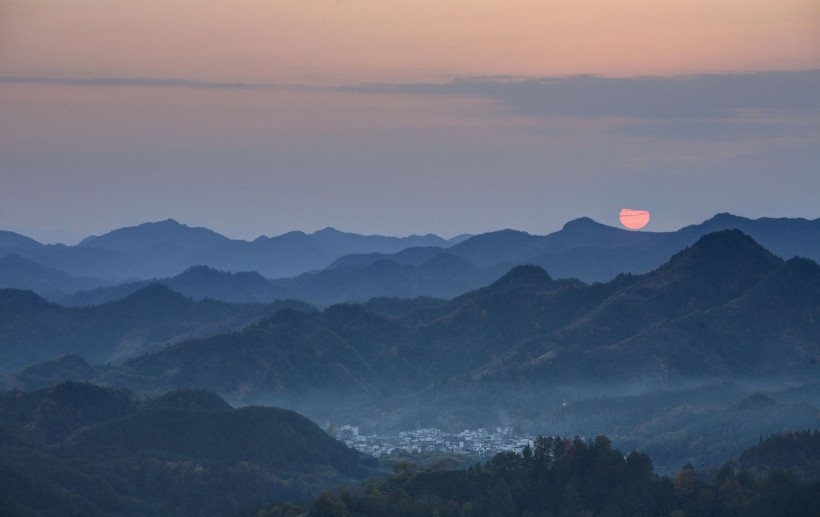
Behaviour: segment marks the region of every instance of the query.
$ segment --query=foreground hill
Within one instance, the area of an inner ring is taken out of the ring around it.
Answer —
[[[271,304],[232,304],[210,300],[195,302],[158,284],[151,284],[121,300],[93,307],[79,308],[67,308],[48,302],[31,292],[12,289],[0,289],[0,372],[11,371],[64,354],[77,354],[94,363],[116,362],[185,339],[208,336],[241,328],[284,307],[312,310],[310,306],[300,302],[279,302]]]
[[[820,430],[781,433],[771,436],[743,452],[738,458],[738,462],[741,468],[758,476],[780,472],[786,472],[803,481],[820,481]]]
[[[247,515],[261,504],[284,500],[302,500],[339,484],[353,481],[371,473],[372,461],[333,439],[309,420],[291,411],[274,408],[251,407],[234,410],[213,393],[187,390],[172,392],[156,398],[140,399],[130,392],[74,383],[68,383],[29,393],[0,392],[0,509],[4,515]]]
[[[615,448],[606,436],[599,435],[593,439],[540,436],[521,452],[503,452],[466,470],[422,469],[408,462],[400,465],[394,475],[380,479],[353,490],[344,489],[334,494],[324,494],[308,505],[282,504],[257,513],[257,517],[270,517],[282,515],[480,515],[497,516],[520,515],[599,516],[618,515],[685,516],[723,515],[781,517],[814,517],[820,512],[820,482],[817,478],[800,481],[791,474],[791,467],[799,468],[803,462],[784,459],[788,470],[769,472],[762,475],[730,461],[712,475],[705,476],[688,464],[677,470],[673,477],[654,476],[651,456],[635,451],[626,454]],[[794,442],[794,448],[808,453],[808,461],[820,460],[816,446],[806,443],[805,434],[799,438],[777,435],[762,441],[759,447],[780,449],[784,441]]]

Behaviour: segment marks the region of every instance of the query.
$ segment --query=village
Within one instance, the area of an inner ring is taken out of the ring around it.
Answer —
[[[400,451],[411,453],[448,453],[474,455],[481,457],[488,457],[503,451],[521,452],[524,447],[533,443],[532,438],[515,435],[511,428],[496,428],[494,433],[482,428],[475,430],[465,430],[458,433],[448,433],[436,428],[425,428],[401,432],[397,435],[388,435],[384,436],[360,434],[358,426],[344,425],[337,430],[337,438],[350,447],[376,457],[393,454]]]

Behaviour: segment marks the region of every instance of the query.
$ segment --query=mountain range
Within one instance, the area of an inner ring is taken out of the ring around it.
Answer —
[[[778,256],[785,259],[797,256],[820,260],[820,220],[773,218],[750,219],[723,213],[699,224],[685,227],[673,232],[656,232],[630,231],[604,225],[585,217],[567,222],[561,230],[545,236],[537,236],[514,230],[505,230],[477,235],[446,249],[446,253],[463,259],[480,268],[508,269],[515,265],[530,264],[542,266],[555,278],[576,278],[586,282],[607,281],[622,273],[645,273],[661,265],[673,254],[692,244],[705,234],[728,229],[739,229]],[[369,264],[379,260],[392,260],[398,263],[416,265],[443,251],[429,248],[425,250],[406,250],[393,254],[372,253],[343,257],[329,267]]]
[[[403,300],[373,299],[365,305],[337,304],[320,312],[252,306],[268,316],[240,330],[201,339],[188,339],[107,369],[87,380],[149,392],[185,386],[212,389],[236,403],[270,401],[294,408],[317,393],[352,400],[385,400],[432,389],[457,392],[484,389],[498,384],[546,387],[582,383],[590,386],[604,382],[621,385],[643,382],[660,386],[696,378],[808,381],[820,375],[820,265],[805,258],[780,259],[737,229],[708,234],[658,268],[642,275],[620,275],[609,282],[586,284],[577,280],[554,279],[539,266],[516,266],[495,282],[447,301],[421,298]],[[52,321],[80,322],[96,309],[63,309],[28,293],[13,291],[5,295],[27,300],[7,302],[17,312],[6,319],[15,322],[38,321],[4,331],[3,356],[20,357],[8,343],[27,341],[34,350],[29,357],[43,357],[60,349],[51,341],[37,338]],[[140,314],[150,306],[155,313],[170,313],[173,306],[226,308],[215,302],[193,302],[156,285],[139,293],[150,300],[126,299],[132,307],[124,312]],[[88,356],[79,346],[67,351],[89,358],[114,355],[121,347],[100,348],[105,341],[89,340]],[[195,332],[198,327],[180,329],[169,324],[166,336]],[[110,327],[120,320],[111,317],[105,335],[123,335]],[[100,305],[109,315],[118,305]],[[197,321],[191,315],[171,320]],[[25,375],[15,380],[25,385]]]
[[[328,228],[312,234],[293,232],[272,238],[261,237],[253,242],[231,240],[205,228],[190,228],[171,220],[115,230],[103,236],[86,238],[77,246],[46,246],[7,231],[0,234],[0,286],[32,290],[52,301],[69,306],[94,305],[120,299],[155,281],[197,300],[208,298],[234,302],[269,302],[287,298],[300,299],[321,306],[347,301],[362,302],[376,296],[401,297],[429,296],[449,299],[486,284],[516,265],[529,264],[543,266],[554,278],[576,278],[586,282],[607,282],[623,272],[646,273],[706,233],[732,228],[740,229],[781,258],[800,256],[820,261],[820,220],[762,218],[753,220],[727,214],[720,214],[704,222],[672,232],[634,232],[606,226],[585,217],[568,222],[560,231],[540,237],[511,229],[445,240],[432,235],[401,238],[355,235]]]
[[[376,251],[390,253],[414,246],[447,246],[465,239],[465,235],[446,240],[434,235],[400,237],[392,237],[347,233],[328,228],[309,234],[295,231],[274,237],[260,237],[252,241],[230,239],[206,228],[190,227],[169,219],[114,230],[104,235],[87,237],[75,246],[55,245],[44,245],[26,237],[10,232],[0,232],[0,256],[15,253],[41,265],[62,271],[72,276],[97,278],[100,285],[132,278],[149,279],[174,275],[194,265],[206,265],[226,271],[256,271],[270,278],[290,277],[304,272],[323,268],[344,254]]]
[[[555,278],[538,265],[516,265],[493,281],[450,299],[377,297],[360,304],[334,304],[320,311],[302,302],[246,304],[190,299],[159,284],[149,284],[122,300],[80,309],[55,305],[29,291],[0,290],[0,365],[17,364],[16,372],[0,376],[0,388],[30,391],[72,380],[129,389],[151,398],[177,388],[212,390],[234,405],[274,405],[295,410],[320,423],[331,421],[393,432],[429,425],[451,430],[510,425],[526,433],[581,434],[607,433],[618,444],[651,452],[662,472],[673,472],[688,461],[699,466],[720,464],[765,433],[819,427],[817,384],[820,368],[820,265],[807,258],[780,258],[737,229],[706,234],[646,274],[621,274],[606,282],[585,283],[577,279]]]

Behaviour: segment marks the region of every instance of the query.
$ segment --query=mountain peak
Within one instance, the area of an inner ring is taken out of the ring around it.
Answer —
[[[732,229],[710,233],[703,236],[691,246],[674,255],[668,262],[657,271],[666,274],[673,271],[684,272],[688,277],[692,274],[709,280],[714,288],[723,284],[753,283],[775,269],[782,261],[740,230]]]
[[[216,269],[206,265],[193,265],[184,270],[179,276],[204,276],[206,277],[222,273],[224,273]]]
[[[599,223],[588,217],[580,217],[567,222],[562,228],[562,230],[572,230],[593,229],[612,228],[610,227]]]
[[[172,246],[190,249],[202,249],[217,245],[229,240],[229,239],[211,230],[201,227],[190,227],[170,218],[156,222],[148,222],[135,226],[116,229],[101,236],[91,236],[83,240],[79,245],[84,246],[121,250],[131,250],[165,246]]]
[[[721,222],[732,223],[740,221],[748,221],[748,219],[743,217],[739,216],[726,212],[722,212],[716,214],[706,222]]]
[[[506,274],[491,284],[489,287],[494,288],[499,288],[540,286],[544,287],[552,283],[553,280],[546,270],[538,266],[532,265],[520,265],[514,267]]]
[[[177,409],[223,411],[230,410],[231,406],[221,397],[213,392],[199,389],[187,388],[181,388],[167,392],[148,402],[148,407],[156,409],[166,409],[170,408]]]
[[[315,231],[312,235],[334,235],[344,233],[332,227],[328,226],[320,230]]]
[[[682,255],[688,252],[724,256],[728,251],[735,255],[740,254],[759,254],[774,257],[771,253],[746,234],[737,229],[726,229],[707,234],[699,238],[692,246],[687,248],[675,256]]]
[[[158,282],[153,282],[133,293],[120,301],[110,302],[113,303],[140,303],[144,302],[159,303],[164,303],[167,301],[171,301],[187,303],[192,303],[190,299],[165,285]]]

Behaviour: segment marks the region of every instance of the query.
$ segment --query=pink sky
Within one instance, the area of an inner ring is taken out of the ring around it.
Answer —
[[[340,83],[368,81],[447,79],[459,75],[488,75],[557,76],[574,74],[635,75],[739,72],[753,70],[820,68],[820,4],[815,0],[591,0],[585,3],[574,0],[415,0],[411,2],[375,0],[144,0],[140,1],[118,0],[6,0],[2,12],[4,37],[0,58],[3,75],[138,76],[257,82]]]
[[[475,233],[508,227],[544,234],[558,229],[569,219],[585,215],[615,226],[622,207],[651,210],[650,230],[671,230],[727,210],[741,215],[818,217],[816,194],[820,189],[820,80],[797,71],[820,69],[820,4],[815,0],[628,1],[342,0],[0,0],[0,229],[17,230],[42,240],[69,240],[119,227],[168,218],[243,238],[330,226],[363,233]],[[575,74],[601,75],[585,81],[562,79]],[[785,71],[774,77],[747,73]],[[686,76],[717,73],[712,79]],[[658,75],[658,81],[633,78]]]

